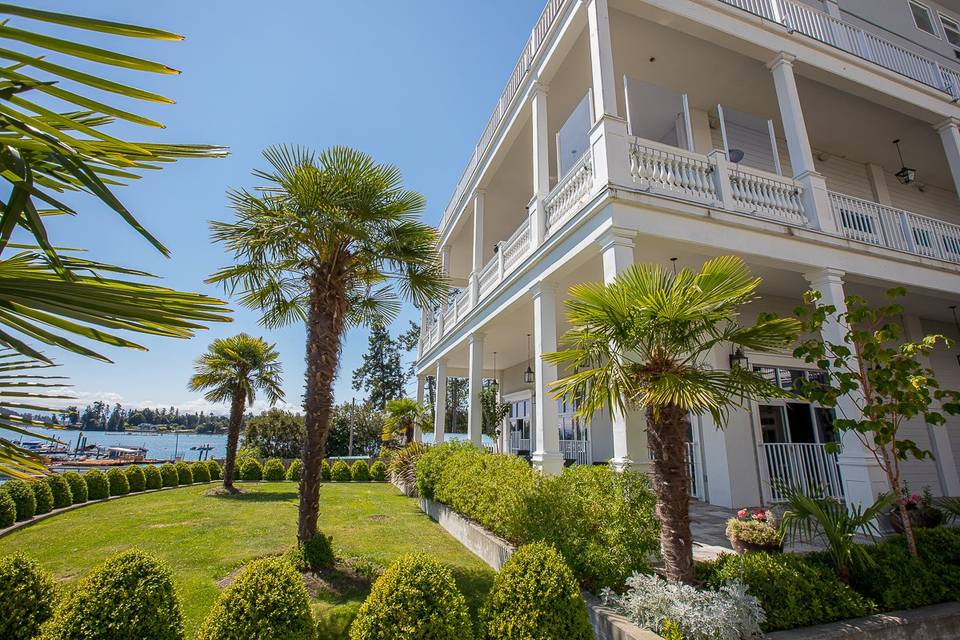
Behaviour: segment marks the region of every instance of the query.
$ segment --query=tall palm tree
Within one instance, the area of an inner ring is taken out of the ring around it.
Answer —
[[[723,426],[727,410],[755,397],[783,397],[789,395],[757,374],[737,365],[725,371],[710,365],[716,351],[739,346],[759,353],[784,348],[796,340],[800,324],[794,319],[761,315],[753,325],[743,326],[739,323],[739,308],[755,299],[760,279],[752,277],[742,259],[728,255],[705,262],[699,272],[684,269],[675,275],[657,265],[635,265],[608,285],[593,283],[572,287],[566,309],[573,328],[562,338],[565,349],[544,358],[575,372],[558,381],[553,388],[557,395],[581,398],[580,413],[587,420],[600,409],[622,412],[637,408],[645,411],[647,436],[653,456],[653,480],[661,529],[661,550],[668,578],[689,583],[693,582],[693,559],[688,507],[689,483],[686,445],[690,413],[711,413],[716,425]]]
[[[281,374],[282,370],[275,347],[261,339],[242,333],[233,337],[217,339],[212,342],[205,353],[197,360],[194,374],[189,381],[188,388],[194,391],[206,391],[203,397],[212,402],[230,402],[230,416],[223,479],[224,489],[231,492],[235,491],[233,484],[235,463],[241,424],[246,406],[253,404],[257,389],[265,392],[271,405],[284,399]]]
[[[384,423],[383,442],[393,442],[398,435],[402,435],[404,444],[407,445],[414,441],[415,433],[417,427],[423,428],[429,419],[428,412],[421,404],[410,398],[401,398],[388,401],[386,407],[387,414]]]
[[[418,219],[425,205],[421,194],[404,188],[398,168],[376,163],[370,156],[346,147],[334,147],[317,155],[301,148],[273,147],[263,153],[271,169],[253,174],[268,185],[255,193],[239,189],[229,194],[237,219],[233,222],[211,222],[212,236],[231,250],[236,264],[216,272],[209,281],[223,283],[229,293],[239,293],[242,305],[261,310],[263,325],[274,327],[306,321],[305,437],[297,538],[304,544],[316,534],[319,509],[320,469],[334,401],[332,385],[337,374],[343,337],[350,326],[391,321],[399,310],[401,298],[411,299],[418,305],[431,305],[447,289],[437,252],[435,230]]]

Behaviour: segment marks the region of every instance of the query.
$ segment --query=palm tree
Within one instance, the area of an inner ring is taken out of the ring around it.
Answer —
[[[405,398],[389,400],[386,406],[387,415],[384,423],[383,438],[384,443],[393,442],[398,435],[402,435],[405,446],[414,441],[416,427],[424,427],[429,417],[425,408],[413,399]]]
[[[304,544],[316,534],[319,509],[320,469],[334,401],[332,385],[338,371],[343,337],[350,326],[390,321],[399,310],[401,298],[411,299],[419,306],[432,304],[447,289],[436,247],[436,230],[418,220],[425,204],[421,194],[404,188],[397,167],[378,164],[367,155],[346,147],[335,147],[316,155],[302,148],[274,147],[263,153],[271,168],[253,174],[268,185],[255,193],[237,189],[230,194],[237,221],[211,223],[213,238],[231,250],[236,264],[216,272],[209,281],[223,283],[229,293],[239,292],[242,305],[261,310],[263,324],[271,328],[306,321],[305,437],[297,538]]]
[[[608,285],[593,283],[572,287],[566,309],[573,328],[563,338],[564,349],[545,358],[574,372],[558,381],[553,388],[557,395],[581,398],[580,415],[587,419],[602,408],[621,413],[634,408],[645,411],[647,436],[653,456],[653,482],[661,528],[661,550],[668,578],[693,583],[692,544],[688,510],[689,482],[686,445],[690,413],[710,413],[718,427],[723,425],[727,411],[751,398],[790,396],[755,373],[737,365],[723,371],[710,365],[716,350],[738,347],[763,352],[784,348],[796,340],[800,324],[794,319],[761,315],[753,325],[740,326],[739,307],[757,299],[755,292],[761,280],[751,277],[742,259],[729,256],[706,261],[699,272],[684,270],[674,275],[657,265],[637,265],[624,272]]]
[[[282,370],[275,347],[261,339],[242,333],[233,337],[217,339],[212,342],[205,353],[197,360],[194,374],[189,381],[188,388],[193,391],[206,391],[203,397],[212,402],[230,402],[230,416],[223,479],[224,489],[233,493],[234,469],[241,424],[246,406],[253,404],[257,389],[265,392],[271,405],[284,398],[281,375]]]

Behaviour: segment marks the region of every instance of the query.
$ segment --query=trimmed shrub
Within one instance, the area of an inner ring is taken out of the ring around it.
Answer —
[[[136,465],[132,465],[126,469],[126,475],[129,486],[129,490],[131,493],[144,491],[146,487],[146,478],[145,473],[141,467]]]
[[[363,482],[369,481],[370,477],[369,472],[369,468],[366,461],[362,460],[357,460],[351,465],[350,472],[352,481]]]
[[[378,459],[374,464],[370,466],[369,471],[370,479],[379,482],[384,482],[387,478],[387,468],[385,463]]]
[[[67,472],[62,475],[70,487],[73,503],[77,504],[88,501],[88,491],[87,484],[83,477],[78,472]]]
[[[36,513],[37,504],[35,495],[32,488],[27,482],[20,480],[11,480],[2,485],[2,490],[11,497],[15,504],[17,521],[23,521],[32,518]]]
[[[106,475],[101,471],[97,469],[92,469],[81,475],[87,485],[89,500],[100,500],[109,497],[110,493],[110,487]]]
[[[179,484],[179,475],[175,466],[171,463],[165,463],[160,468],[161,479],[163,487],[177,487]]]
[[[264,480],[272,482],[283,481],[285,476],[285,470],[282,461],[277,458],[272,458],[267,460],[263,468],[263,476]]]
[[[32,480],[29,484],[34,494],[36,505],[36,515],[48,513],[53,509],[54,503],[54,496],[49,484],[42,478],[40,479]]]
[[[65,478],[60,473],[51,473],[43,479],[48,485],[52,494],[53,504],[54,510],[73,505],[73,498],[70,486]]]
[[[247,458],[240,469],[240,480],[245,481],[260,481],[263,477],[263,470],[261,464],[255,458]]]
[[[206,465],[207,464],[211,480],[214,481],[222,480],[223,476],[223,472],[222,468],[219,463],[215,460],[210,460],[206,461]]]
[[[177,473],[179,485],[188,485],[194,482],[193,476],[190,465],[182,460],[173,464]]]
[[[874,604],[840,581],[831,568],[820,559],[781,553],[754,552],[743,555],[723,555],[715,561],[697,564],[697,575],[710,589],[720,589],[727,581],[738,580],[747,586],[749,593],[759,599],[768,619],[762,626],[764,632],[796,628],[867,615],[875,611]]]
[[[11,526],[16,522],[17,516],[17,511],[16,504],[11,496],[7,492],[0,490],[0,529]]]
[[[211,480],[209,468],[205,461],[198,461],[191,464],[191,471],[194,483],[209,483]]]
[[[302,475],[302,463],[300,459],[294,459],[288,467],[284,478],[288,481],[293,481],[300,482]]]
[[[117,467],[113,467],[107,471],[106,475],[109,485],[109,496],[127,495],[130,491],[130,486],[125,471]]]
[[[370,594],[361,607],[350,631],[350,640],[405,640],[411,638],[430,638],[434,640],[467,640],[474,636],[464,597],[458,589],[450,571],[435,560],[423,554],[414,554],[400,557],[375,581]]]
[[[332,473],[331,466],[327,460],[322,460],[321,465],[321,480],[328,482],[332,480]]]
[[[319,532],[304,544],[298,544],[289,555],[292,562],[299,571],[316,571],[320,569],[333,567],[335,563],[335,556],[332,545],[332,537]]]
[[[263,640],[314,640],[316,632],[307,590],[302,578],[290,563],[281,558],[268,558],[254,561],[246,565],[232,584],[222,591],[212,609],[198,631],[197,640],[231,640],[240,639]]]
[[[522,546],[504,565],[496,577],[481,614],[484,637],[494,640],[526,640],[532,638],[561,638],[573,640],[592,640],[594,635],[577,581],[559,553],[551,546],[541,543]]]
[[[0,638],[7,640],[30,640],[35,637],[43,623],[52,616],[56,593],[56,585],[49,573],[42,569],[38,563],[20,553],[0,558]]]
[[[145,478],[145,490],[159,490],[163,485],[163,480],[161,474],[160,468],[154,465],[145,466],[143,470]]]
[[[114,555],[90,572],[57,607],[52,618],[44,625],[38,640],[182,640],[184,636],[181,608],[173,586],[170,570],[165,564],[136,548]]]
[[[330,480],[337,482],[348,482],[352,480],[352,474],[349,466],[344,460],[338,460],[333,465],[330,472]]]

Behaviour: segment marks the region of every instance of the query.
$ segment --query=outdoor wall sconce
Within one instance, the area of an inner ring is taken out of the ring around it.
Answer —
[[[730,354],[729,358],[730,368],[732,369],[736,367],[747,369],[749,364],[749,360],[740,347],[737,347],[734,353]]]
[[[916,181],[917,176],[917,172],[915,169],[907,167],[904,162],[900,146],[901,139],[896,139],[892,142],[897,148],[899,158],[902,166],[900,170],[895,175],[900,183],[904,185],[910,184]]]
[[[528,367],[526,369],[523,376],[524,383],[529,384],[533,384],[535,380],[535,376],[534,372],[531,367],[530,354],[530,334],[527,334]]]

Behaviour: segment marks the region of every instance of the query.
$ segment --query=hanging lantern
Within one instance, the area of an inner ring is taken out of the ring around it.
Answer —
[[[900,146],[900,139],[893,140],[893,143],[897,148],[898,154],[901,164],[901,168],[895,175],[900,183],[906,185],[910,184],[916,181],[917,177],[917,170],[906,166],[904,162]]]
[[[535,381],[535,374],[531,366],[530,353],[530,334],[527,334],[528,367],[526,369],[523,375],[524,383],[529,384],[533,384]]]

